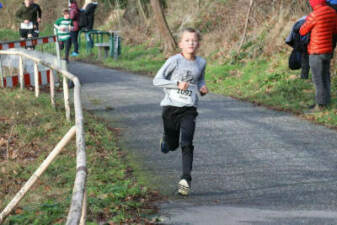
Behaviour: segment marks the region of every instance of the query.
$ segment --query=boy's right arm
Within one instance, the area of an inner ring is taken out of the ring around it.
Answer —
[[[153,85],[155,86],[167,88],[178,88],[178,81],[174,80],[170,80],[169,77],[172,73],[176,67],[177,64],[175,59],[172,57],[170,57],[160,69],[153,80]]]

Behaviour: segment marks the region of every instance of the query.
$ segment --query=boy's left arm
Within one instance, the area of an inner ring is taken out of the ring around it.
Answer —
[[[206,63],[202,70],[201,75],[198,82],[198,87],[199,91],[202,96],[207,94],[208,93],[208,89],[206,85],[205,79],[205,75]]]

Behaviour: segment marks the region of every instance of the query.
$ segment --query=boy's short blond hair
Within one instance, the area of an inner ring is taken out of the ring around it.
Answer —
[[[199,42],[200,40],[201,42],[202,38],[200,31],[194,28],[190,27],[188,27],[181,29],[179,32],[178,37],[178,41],[180,42],[184,33],[186,32],[195,33],[197,36]]]

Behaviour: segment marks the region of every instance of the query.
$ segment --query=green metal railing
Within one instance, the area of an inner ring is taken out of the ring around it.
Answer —
[[[121,53],[121,39],[118,34],[118,31],[110,31],[90,30],[80,30],[78,38],[79,38],[78,43],[79,41],[79,48],[81,48],[81,43],[82,45],[81,38],[82,34],[84,34],[86,50],[87,54],[91,53],[92,49],[95,45],[95,43],[104,43],[106,39],[103,37],[107,37],[109,39],[105,42],[109,44],[109,56],[115,58],[116,60]]]

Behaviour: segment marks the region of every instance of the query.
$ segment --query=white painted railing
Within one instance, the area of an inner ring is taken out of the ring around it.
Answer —
[[[74,95],[75,126],[71,128],[62,140],[57,145],[47,158],[35,172],[13,199],[0,214],[0,224],[3,222],[24,196],[27,191],[32,187],[35,182],[41,175],[55,158],[62,149],[76,133],[76,143],[77,149],[76,166],[77,170],[73,190],[72,200],[67,218],[66,225],[72,225],[85,224],[86,218],[86,193],[85,189],[87,173],[85,145],[83,121],[83,115],[80,94],[81,85],[78,78],[66,70],[65,67],[61,67],[60,63],[50,63],[45,60],[31,55],[28,51],[16,49],[10,51],[8,50],[0,51],[0,56],[11,55],[19,56],[19,74],[20,88],[24,89],[23,72],[23,64],[24,60],[30,60],[34,62],[35,90],[35,97],[39,96],[38,64],[48,68],[52,71],[57,72],[63,76],[63,86],[66,114],[67,120],[70,120],[69,89],[67,80],[70,79],[74,84]],[[55,84],[53,72],[50,75],[50,83],[51,103],[55,108]],[[3,79],[2,67],[0,62],[0,79]]]

